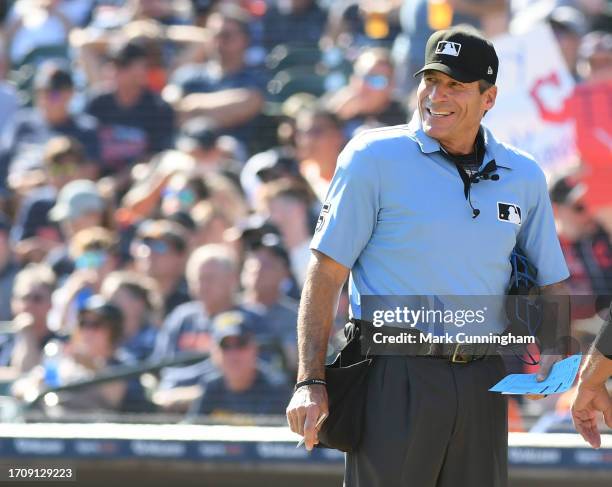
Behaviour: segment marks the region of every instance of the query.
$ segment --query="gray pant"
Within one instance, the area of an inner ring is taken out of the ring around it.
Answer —
[[[454,364],[442,358],[394,356],[378,356],[370,373],[363,440],[358,452],[346,456],[344,487],[507,487],[507,401],[503,395],[487,391],[506,374],[502,358],[496,355],[466,364]]]

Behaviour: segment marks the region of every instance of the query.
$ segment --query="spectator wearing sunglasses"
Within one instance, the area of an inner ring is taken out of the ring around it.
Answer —
[[[53,308],[49,318],[50,326],[54,331],[61,330],[69,334],[75,327],[78,313],[83,307],[88,298],[99,292],[100,287],[106,276],[117,269],[120,263],[117,236],[111,231],[103,227],[91,227],[80,231],[70,240],[68,257],[72,260],[75,269],[65,280],[53,295]]]
[[[161,316],[162,301],[161,296],[158,292],[156,282],[149,276],[132,271],[115,271],[108,275],[102,284],[101,295],[120,309],[124,317],[124,331],[119,351],[121,356],[132,362],[137,362],[145,360],[149,357],[154,347]]]
[[[189,212],[197,203],[210,197],[210,191],[203,177],[195,172],[193,173],[178,173],[171,177],[162,192],[161,207],[161,213],[164,217],[168,217],[178,212]]]
[[[49,248],[53,242],[62,242],[61,233],[56,222],[50,220],[49,213],[57,200],[58,193],[69,183],[76,180],[85,180],[94,181],[98,174],[98,165],[94,162],[87,158],[83,145],[76,139],[66,136],[55,136],[44,145],[43,162],[46,185],[41,191],[35,191],[25,199],[17,215],[15,224],[12,231],[12,238],[20,243],[20,247],[35,247],[39,249]]]
[[[6,341],[0,345],[0,365],[10,367],[17,374],[24,374],[40,363],[43,348],[50,340],[57,337],[49,329],[47,325],[47,315],[51,308],[51,297],[56,285],[56,278],[51,268],[43,264],[30,264],[19,272],[15,279],[12,296],[10,300],[10,309],[14,317],[13,324],[14,333],[10,338],[3,336]]]
[[[190,298],[185,277],[185,265],[188,255],[188,237],[183,227],[177,223],[166,220],[151,220],[143,222],[138,228],[135,237],[130,246],[130,253],[134,261],[135,270],[154,279],[162,297],[164,315],[169,314],[182,304],[188,302]]]
[[[122,364],[115,355],[122,338],[123,330],[123,316],[119,308],[98,295],[93,295],[87,299],[78,314],[77,326],[65,346],[58,345],[58,349],[54,376],[52,379],[55,385],[62,384],[92,377],[103,372],[107,369]],[[126,384],[123,380],[75,390],[58,393],[58,404],[53,406],[47,404],[47,408],[76,411],[100,411],[117,410],[121,406],[126,390]],[[14,384],[12,391],[17,398],[23,398],[39,392],[44,386],[49,385],[50,377],[43,367],[36,367],[28,375]]]
[[[59,226],[63,240],[65,244],[49,252],[46,259],[60,278],[66,278],[74,269],[74,259],[70,254],[69,247],[74,238],[79,232],[93,228],[103,226],[105,222],[106,204],[99,191],[97,186],[93,181],[85,180],[75,180],[65,185],[59,192],[55,203],[49,211],[48,216],[49,220]]]
[[[388,51],[383,48],[368,48],[356,60],[353,67],[353,72],[348,85],[331,96],[327,103],[330,108],[344,123],[344,133],[347,138],[351,138],[357,130],[376,127],[402,124],[407,122],[407,115],[403,106],[393,98],[394,88],[394,68]]]
[[[247,315],[238,311],[232,311],[218,314],[212,324],[213,342],[211,358],[218,371],[206,375],[201,385],[204,392],[199,399],[195,401],[190,411],[190,415],[207,415],[222,417],[229,415],[267,415],[282,414],[290,393],[290,388],[282,377],[276,375],[258,361],[258,345],[256,335]]]
[[[212,341],[211,332],[211,324],[217,315],[229,311],[240,311],[248,315],[259,336],[269,337],[269,330],[256,314],[240,305],[238,296],[239,276],[238,262],[233,252],[227,246],[210,244],[200,247],[192,253],[187,263],[186,272],[190,293],[194,300],[178,307],[166,318],[159,332],[155,349],[152,356],[156,359],[176,357],[185,352],[193,352],[210,353]],[[186,412],[188,406],[199,393],[197,385],[203,373],[211,368],[206,361],[190,366],[165,368],[162,373],[159,389],[153,398],[162,409]]]
[[[572,308],[573,318],[587,318],[592,316],[594,312],[608,306],[604,296],[612,296],[612,246],[610,236],[602,226],[597,223],[583,201],[587,190],[586,185],[574,175],[563,175],[551,184],[550,194],[562,249],[570,271],[568,283],[571,295],[576,296]]]

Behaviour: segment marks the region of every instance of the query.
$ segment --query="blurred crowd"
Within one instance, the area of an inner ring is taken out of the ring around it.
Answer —
[[[434,30],[461,23],[472,24],[491,37],[546,22],[551,27],[568,68],[576,80],[577,98],[584,83],[600,86],[597,106],[610,106],[612,71],[612,7],[604,0],[10,0],[1,6],[0,85],[0,375],[5,393],[54,413],[72,411],[173,412],[191,417],[284,413],[297,367],[296,325],[298,302],[310,255],[309,244],[339,153],[350,138],[363,129],[406,123],[414,110],[415,71],[423,64],[425,41]],[[588,187],[578,174],[552,175],[551,192],[560,236],[572,274],[571,292],[589,297],[612,295],[612,249],[608,221],[596,219],[583,199]],[[575,118],[577,133],[584,132],[580,155],[601,164],[612,164],[609,132],[603,149],[594,148],[587,115],[571,107],[548,116]],[[116,380],[42,396],[44,390],[109,372],[152,367]],[[575,312],[585,340],[594,332],[588,321],[603,304],[587,297]],[[341,342],[341,331],[348,315],[347,294],[343,292],[330,351]],[[523,428],[519,403],[513,405],[514,430]]]

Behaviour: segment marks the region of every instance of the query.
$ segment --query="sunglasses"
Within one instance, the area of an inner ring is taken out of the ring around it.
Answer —
[[[382,90],[386,89],[389,85],[390,80],[387,76],[381,75],[367,75],[362,78],[365,83],[372,89],[377,90]]]
[[[73,176],[77,171],[77,165],[73,163],[53,163],[48,166],[48,170],[49,174],[56,177],[63,176]]]
[[[159,239],[147,238],[143,238],[140,243],[150,249],[152,253],[163,255],[167,254],[170,250],[169,244],[163,240]]]
[[[306,130],[298,129],[298,133],[302,135],[307,135],[313,137],[318,137],[323,136],[332,132],[336,128],[330,125],[317,125]]]
[[[108,259],[108,255],[104,252],[100,251],[87,251],[84,253],[75,260],[75,267],[78,269],[99,269],[106,263]]]
[[[102,320],[98,319],[93,319],[81,318],[78,322],[80,328],[85,329],[99,329],[104,327],[104,323]]]
[[[166,188],[162,193],[162,198],[173,198],[178,199],[181,204],[184,208],[185,206],[189,207],[194,205],[196,201],[196,195],[190,188],[186,188],[179,190],[175,190]]]
[[[29,302],[33,304],[40,304],[48,300],[48,296],[47,296],[43,294],[35,293],[31,293],[18,297],[17,298],[24,301]]]
[[[225,351],[232,350],[241,350],[251,343],[250,337],[246,336],[234,336],[232,337],[227,337],[222,340],[220,344],[220,348]]]

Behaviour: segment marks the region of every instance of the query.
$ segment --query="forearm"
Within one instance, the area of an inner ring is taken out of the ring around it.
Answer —
[[[612,360],[608,359],[595,348],[593,346],[584,364],[580,374],[580,385],[586,387],[591,388],[600,386],[606,382],[612,375]]]
[[[480,17],[494,13],[504,12],[508,8],[506,0],[492,0],[481,2],[476,2],[472,0],[451,0],[451,3],[456,11],[462,14],[481,18]]]
[[[567,288],[564,282],[561,282],[545,286],[540,289],[543,314],[541,328],[538,333],[538,335],[542,343],[542,350],[557,349],[558,352],[568,352],[565,350],[561,350],[558,348],[565,348],[560,341],[567,340],[571,337],[570,324],[570,299]]]
[[[258,114],[263,105],[263,97],[258,93],[254,91],[245,89],[234,89],[211,93],[197,93],[188,95],[178,103],[178,109],[181,115],[188,118],[198,115],[203,115],[211,117],[222,127],[232,127],[246,122]]]
[[[328,341],[336,310],[341,289],[345,279],[340,275],[327,267],[322,259],[329,259],[316,253],[311,262],[302,294],[298,318],[298,381],[313,378],[325,378],[325,360]]]

